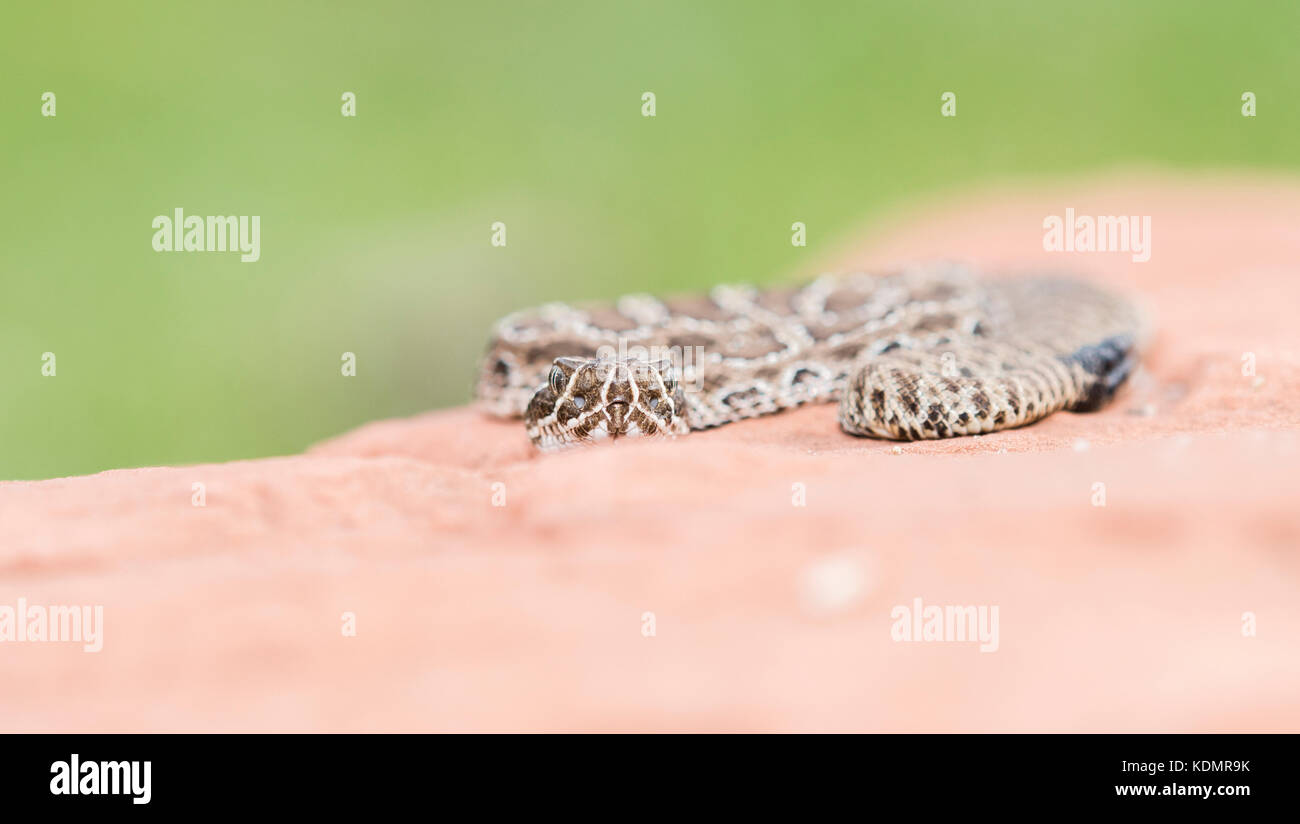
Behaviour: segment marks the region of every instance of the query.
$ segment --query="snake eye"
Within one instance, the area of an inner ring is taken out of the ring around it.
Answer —
[[[558,395],[563,394],[567,385],[567,379],[562,369],[558,365],[553,367],[550,373],[548,381],[550,389]]]

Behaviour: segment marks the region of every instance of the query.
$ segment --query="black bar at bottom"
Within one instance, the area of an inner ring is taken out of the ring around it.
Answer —
[[[574,810],[614,817],[663,805],[666,814],[684,810],[676,796],[721,810],[748,801],[766,805],[775,797],[817,807],[850,802],[862,811],[896,805],[916,809],[955,805],[975,810],[1041,810],[1050,807],[1180,813],[1195,805],[1216,813],[1239,812],[1257,803],[1285,804],[1291,793],[1297,762],[1290,735],[1138,735],[836,736],[785,738],[754,736],[737,752],[734,739],[657,736],[632,741],[626,736],[527,737],[322,735],[254,736],[224,735],[11,735],[0,750],[0,794],[6,811],[33,807],[74,817],[105,812],[280,812],[425,809],[431,817],[463,802],[485,811],[516,804],[534,814]]]

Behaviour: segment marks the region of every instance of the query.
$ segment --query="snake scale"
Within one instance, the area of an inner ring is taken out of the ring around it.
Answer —
[[[1144,335],[1141,314],[1130,301],[1076,279],[1048,276],[984,279],[968,268],[944,263],[883,273],[824,275],[802,286],[765,289],[721,285],[705,296],[663,299],[633,294],[610,304],[579,307],[556,303],[514,313],[498,322],[479,372],[476,396],[491,414],[524,418],[532,443],[549,451],[599,440],[651,435],[674,436],[811,403],[839,401],[839,424],[850,434],[898,440],[918,440],[985,433],[1025,425],[1060,410],[1091,411],[1106,403],[1135,367]]]

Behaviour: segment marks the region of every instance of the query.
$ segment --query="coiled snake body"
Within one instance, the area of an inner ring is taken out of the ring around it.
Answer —
[[[965,268],[945,264],[886,274],[826,275],[798,288],[717,287],[706,297],[660,300],[639,294],[609,305],[585,307],[553,304],[512,314],[499,322],[482,364],[475,394],[493,414],[524,417],[532,441],[546,451],[609,437],[682,434],[810,403],[838,400],[841,427],[852,434],[906,441],[985,433],[1031,423],[1061,409],[1084,412],[1098,408],[1110,398],[1135,366],[1144,331],[1138,310],[1126,300],[1077,280],[1051,277],[981,280]]]

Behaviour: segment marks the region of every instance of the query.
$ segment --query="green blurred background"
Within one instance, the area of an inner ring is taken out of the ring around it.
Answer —
[[[278,2],[5,4],[0,21],[0,209],[0,478],[34,479],[140,465],[212,461],[288,453],[369,420],[466,402],[491,321],[508,310],[541,301],[699,288],[720,281],[770,282],[805,270],[810,256],[906,199],[986,181],[1144,164],[1178,168],[1297,167],[1300,126],[1300,3],[1095,2],[1076,5],[958,0],[940,3],[282,3]],[[154,253],[150,220],[178,207],[193,215],[261,215],[262,260],[245,265],[236,254]],[[809,248],[789,245],[793,220],[809,224]],[[958,118],[939,117],[939,95],[958,93]],[[1240,94],[1258,95],[1259,117],[1240,117]],[[342,92],[356,92],[358,117],[340,117]],[[492,248],[489,226],[508,224],[508,247]],[[57,118],[39,116],[44,91],[57,94]],[[657,93],[657,117],[640,116],[642,92]],[[57,354],[57,378],[41,376],[42,352]],[[357,377],[339,374],[344,351],[357,353]]]

